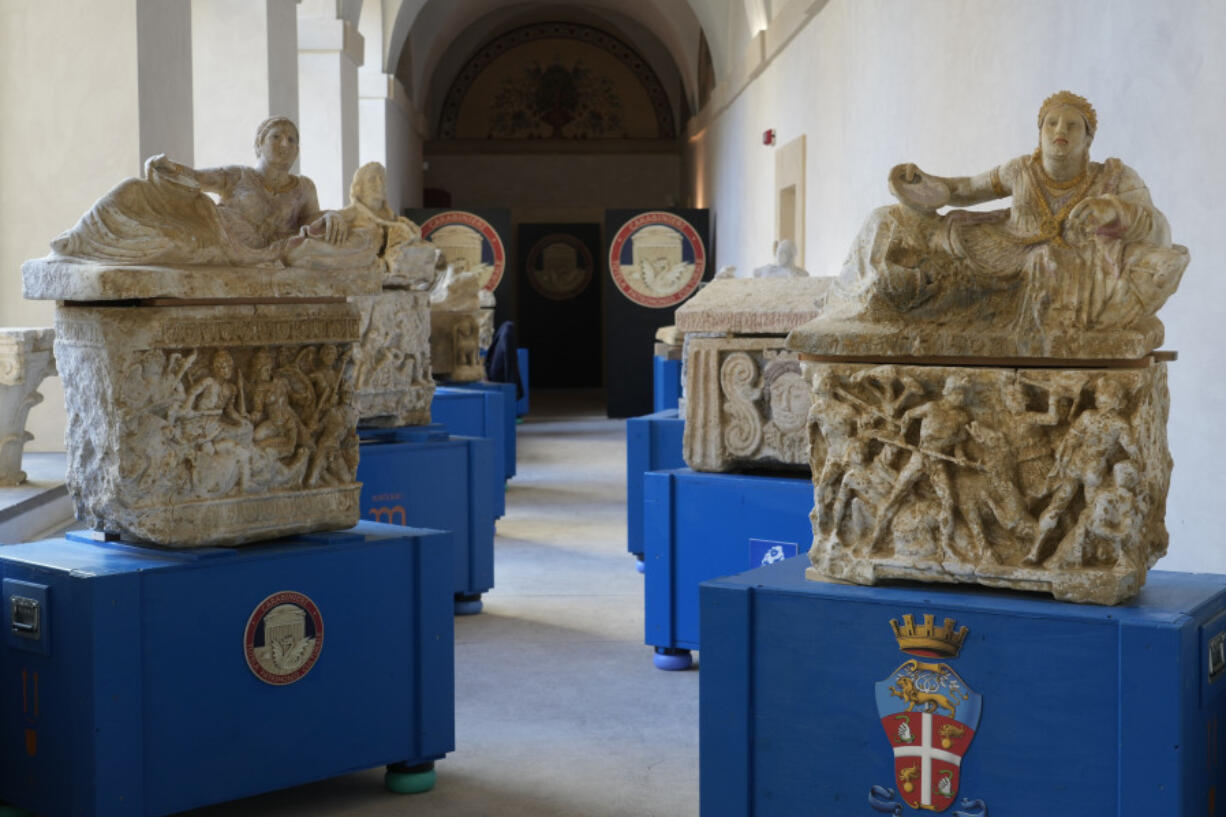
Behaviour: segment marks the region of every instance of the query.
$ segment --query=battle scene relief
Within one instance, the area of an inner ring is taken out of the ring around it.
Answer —
[[[812,576],[871,583],[879,578],[913,578],[931,581],[967,581],[1045,591],[1067,600],[1115,603],[1137,592],[1149,567],[1166,552],[1168,537],[1163,520],[1171,466],[1165,431],[1168,407],[1165,364],[1110,370],[1000,369],[929,366],[805,363],[814,396],[808,429],[814,488]]]

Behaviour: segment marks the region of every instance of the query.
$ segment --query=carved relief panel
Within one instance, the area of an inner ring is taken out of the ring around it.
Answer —
[[[1166,551],[1168,536],[1163,520],[1171,467],[1165,432],[1169,402],[1163,362],[1139,368],[1098,370],[1006,369],[930,366],[805,363],[805,375],[813,387],[813,405],[808,428],[815,496],[812,576],[870,584],[884,577],[976,583],[1050,592],[1060,599],[1113,604],[1136,594],[1148,570]]]
[[[806,422],[811,397],[797,354],[783,349],[783,338],[687,337],[684,457],[691,469],[707,471],[722,471],[737,467],[806,469],[809,461]]]
[[[359,329],[361,339],[354,352],[354,375],[361,426],[398,426],[430,423],[430,407],[434,390],[434,382],[431,376],[430,335],[430,316],[427,291],[386,290],[377,296],[355,296],[349,300],[360,309]]]
[[[358,311],[348,303],[244,306],[99,308],[69,305],[57,309],[55,348],[63,376],[78,385],[67,393],[68,484],[80,519],[97,529],[171,547],[240,543],[303,531],[352,526],[358,520],[357,448],[353,354],[358,332]]]

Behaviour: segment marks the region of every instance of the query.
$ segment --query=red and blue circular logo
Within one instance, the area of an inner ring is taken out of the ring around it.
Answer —
[[[253,611],[246,625],[244,636],[244,650],[247,664],[256,677],[268,684],[281,686],[294,683],[306,675],[317,661],[323,646],[324,631],[323,620],[319,610],[310,597],[295,591],[280,591],[265,598]]]
[[[650,308],[667,308],[682,302],[694,292],[702,279],[706,263],[705,247],[697,231],[688,221],[672,213],[654,211],[641,214],[626,222],[615,234],[610,245],[609,268],[613,282],[620,292],[631,301]]]
[[[484,219],[472,213],[464,211],[447,211],[433,216],[421,225],[422,236],[441,250],[448,264],[460,271],[478,272],[484,289],[493,291],[501,281],[506,267],[506,250],[496,230]]]

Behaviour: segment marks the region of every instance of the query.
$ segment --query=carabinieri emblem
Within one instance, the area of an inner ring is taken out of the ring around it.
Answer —
[[[903,615],[902,627],[895,619],[890,622],[901,649],[914,657],[900,665],[889,677],[875,685],[878,712],[893,752],[896,784],[902,800],[912,808],[941,812],[954,803],[958,791],[961,762],[972,741],[979,723],[982,696],[972,690],[948,664],[925,660],[957,657],[969,630],[964,626],[955,632],[956,621],[946,617],[942,626],[934,626],[934,615],[924,615],[922,624],[916,626],[913,615]]]

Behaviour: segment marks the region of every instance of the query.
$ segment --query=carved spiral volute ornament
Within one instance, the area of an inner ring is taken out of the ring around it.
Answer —
[[[720,370],[720,383],[725,399],[724,411],[728,418],[724,439],[729,454],[735,457],[748,457],[761,447],[763,433],[762,422],[755,404],[762,390],[754,385],[758,375],[758,366],[750,355],[742,352],[734,352],[725,359]]]

